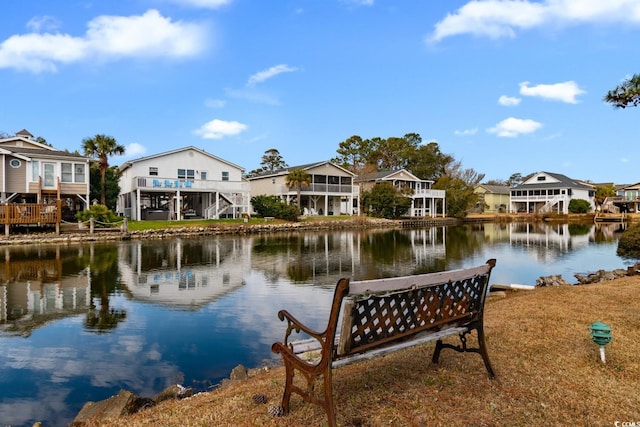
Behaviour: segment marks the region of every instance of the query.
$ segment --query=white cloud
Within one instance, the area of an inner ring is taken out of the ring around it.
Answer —
[[[476,134],[478,130],[478,128],[471,128],[473,129],[468,129],[460,131],[461,130],[455,130],[454,133],[457,136],[471,136]]]
[[[225,100],[217,99],[207,98],[204,103],[207,108],[222,108],[226,105],[226,101]]]
[[[289,72],[293,72],[298,70],[298,68],[290,67],[285,64],[281,64],[269,68],[269,69],[261,71],[251,76],[248,80],[246,86],[251,87],[258,83],[261,83],[265,81],[282,73]]]
[[[58,21],[54,18],[49,16],[41,16],[30,19],[26,26],[30,30],[35,32],[39,32],[44,30],[51,31],[56,30],[60,25]]]
[[[125,148],[125,155],[128,157],[141,156],[145,154],[147,150],[144,146],[138,143],[130,143],[132,144],[128,144]]]
[[[505,95],[501,96],[500,96],[498,100],[498,104],[502,106],[516,106],[520,104],[521,100],[520,98],[515,97],[503,96]]]
[[[543,126],[542,124],[530,119],[521,119],[510,117],[498,123],[495,127],[487,129],[487,132],[494,134],[500,137],[516,137],[522,134],[526,134],[534,132]]]
[[[228,97],[238,99],[242,99],[254,103],[260,104],[275,105],[273,106],[281,105],[280,101],[277,97],[270,94],[262,93],[255,90],[247,89],[243,90],[239,90],[228,88],[224,90]]]
[[[515,37],[517,31],[541,27],[545,25],[558,25],[563,26],[596,23],[607,23],[611,24],[622,23],[640,24],[640,3],[636,0],[617,0],[613,1],[591,0],[547,0],[536,2],[525,0],[479,0],[469,2],[437,23],[433,33],[427,41],[438,42],[447,37],[464,34],[488,37],[495,39],[502,37]]]
[[[567,81],[562,83],[550,84],[542,84],[534,86],[529,86],[530,82],[524,82],[520,83],[520,94],[526,96],[536,96],[551,100],[561,101],[567,103],[576,104],[577,102],[576,97],[587,92],[579,88],[578,84],[573,81]]]
[[[170,18],[163,17],[157,10],[150,10],[141,15],[131,16],[100,16],[87,23],[87,33],[81,37],[76,37],[66,34],[55,33],[14,35],[0,43],[0,68],[12,68],[37,72],[56,71],[58,65],[86,60],[108,61],[123,58],[144,58],[161,57],[180,58],[194,56],[201,52],[206,44],[206,30],[204,26],[180,21],[172,22]]]
[[[233,0],[170,0],[174,3],[192,7],[212,9],[217,9],[224,6],[230,4]]]
[[[234,121],[225,121],[217,119],[214,119],[193,132],[205,139],[221,139],[227,136],[231,136],[239,134],[247,129],[247,125]]]
[[[365,6],[373,6],[374,4],[374,0],[343,0],[344,3],[352,4],[356,5]]]

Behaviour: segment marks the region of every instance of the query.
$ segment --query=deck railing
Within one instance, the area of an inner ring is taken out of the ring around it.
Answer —
[[[0,205],[0,223],[6,226],[18,224],[59,224],[61,217],[61,200],[55,203],[49,204],[7,203]]]

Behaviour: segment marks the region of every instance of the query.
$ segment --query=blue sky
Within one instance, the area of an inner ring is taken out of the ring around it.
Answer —
[[[353,135],[374,139],[418,133],[425,143],[435,140],[443,151],[490,179],[508,179],[511,174],[548,171],[594,182],[634,183],[640,181],[639,155],[640,108],[617,110],[602,101],[604,94],[640,69],[640,0],[490,0],[482,1],[432,0],[78,0],[25,0],[0,2],[0,131],[12,134],[24,128],[60,149],[80,150],[82,139],[101,133],[110,135],[127,148],[127,155],[109,160],[116,166],[129,159],[193,145],[250,170],[258,167],[265,149],[277,148],[289,166],[334,158],[339,143]]]

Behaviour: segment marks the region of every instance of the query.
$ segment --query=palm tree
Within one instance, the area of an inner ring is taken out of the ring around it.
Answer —
[[[623,108],[640,105],[640,74],[635,74],[629,78],[612,90],[608,91],[603,100],[608,103],[612,104],[616,108]]]
[[[297,205],[300,210],[301,199],[300,195],[301,191],[301,187],[310,185],[311,177],[308,172],[303,169],[297,168],[291,170],[284,180],[288,188],[296,187],[297,191]]]
[[[102,134],[97,134],[93,137],[83,139],[82,144],[85,155],[92,157],[97,157],[101,180],[100,185],[100,197],[102,205],[106,205],[105,174],[109,166],[108,161],[108,156],[115,155],[122,155],[125,151],[125,147],[117,143],[116,139],[110,136]]]

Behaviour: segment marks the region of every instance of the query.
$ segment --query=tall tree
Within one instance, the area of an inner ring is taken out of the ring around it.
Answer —
[[[109,166],[105,173],[105,206],[112,210],[115,210],[117,202],[117,198],[120,191],[119,183],[120,173],[118,166]],[[98,164],[95,163],[90,166],[90,183],[101,183],[101,172],[99,169]],[[90,200],[99,200],[101,196],[100,190],[101,186],[99,185],[91,185],[90,192]]]
[[[616,108],[624,108],[632,106],[634,107],[640,105],[640,74],[634,74],[633,76],[614,88],[614,89],[607,92],[603,99],[606,102],[612,104]]]
[[[332,162],[336,163],[354,173],[358,174],[362,172],[371,154],[371,140],[363,140],[359,135],[353,135],[344,141],[340,142],[337,151],[338,156],[332,159]]]
[[[454,161],[447,165],[445,173],[434,185],[433,189],[441,189],[446,191],[446,210],[449,215],[460,218],[465,217],[471,207],[474,206],[478,199],[478,194],[474,193],[474,188],[483,180],[485,175],[477,172],[473,168],[463,169],[460,161]]]
[[[291,170],[285,178],[286,185],[290,188],[295,187],[297,191],[297,203],[299,210],[301,205],[301,197],[300,195],[302,186],[308,186],[310,183],[311,177],[308,172],[303,169],[297,168]]]
[[[93,137],[83,139],[82,144],[85,156],[98,157],[98,165],[100,173],[100,196],[101,204],[106,205],[106,196],[105,177],[107,169],[109,168],[108,157],[114,155],[121,155],[125,153],[125,147],[117,143],[116,139],[110,136],[102,134],[97,134]]]
[[[519,173],[513,173],[506,182],[506,185],[511,186],[513,186],[521,184],[525,181],[524,180],[523,176]]]
[[[438,144],[432,141],[427,144],[419,146],[415,151],[411,153],[407,163],[407,167],[413,174],[422,179],[437,181],[445,172],[447,165],[454,161],[454,158],[450,155],[442,153]]]
[[[288,166],[281,155],[278,149],[272,148],[267,150],[266,150],[261,159],[260,167],[251,171],[246,175],[250,177],[258,175],[264,173],[273,172],[276,170],[283,169]]]

